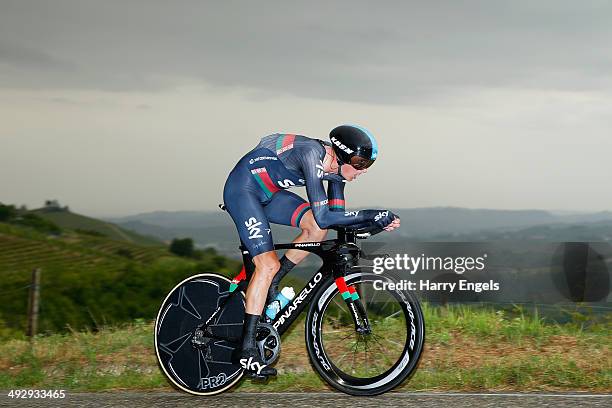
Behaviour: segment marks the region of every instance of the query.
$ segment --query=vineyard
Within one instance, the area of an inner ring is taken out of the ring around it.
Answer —
[[[40,332],[50,332],[96,327],[143,317],[151,319],[162,297],[174,284],[197,271],[210,270],[229,273],[238,267],[231,262],[211,251],[198,260],[178,257],[170,253],[167,247],[159,244],[146,246],[64,229],[61,235],[50,234],[26,227],[0,223],[0,310],[0,337],[13,337],[24,332],[26,323],[27,299],[32,269],[41,268]]]
[[[94,269],[97,273],[119,269],[128,259],[139,262],[148,263],[165,256],[171,256],[166,247],[161,246],[149,247],[97,237],[91,237],[75,233],[67,233],[60,237],[51,237],[41,233],[23,228],[0,224],[0,274],[3,278],[3,285],[7,284],[7,279],[13,281],[18,276],[27,280],[32,269],[36,267],[43,267],[48,270],[58,269],[79,271],[85,275]]]
[[[117,241],[122,241],[147,246],[149,245],[156,246],[162,245],[157,239],[139,234],[122,228],[114,224],[68,211],[51,211],[43,209],[38,209],[30,212],[61,227],[61,228],[80,232],[91,235],[91,234],[111,239]]]

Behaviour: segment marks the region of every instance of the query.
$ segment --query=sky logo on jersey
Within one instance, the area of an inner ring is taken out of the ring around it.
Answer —
[[[250,217],[246,222],[245,220],[245,225],[247,228],[249,235],[248,239],[264,238],[262,234],[261,236],[261,229],[258,227],[261,226],[262,222],[260,222],[254,217]]]
[[[292,180],[288,179],[286,179],[282,181],[278,181],[278,184],[281,188],[286,189],[295,186],[295,184]]]
[[[293,148],[294,146],[295,135],[293,134],[285,134],[280,136],[277,140],[276,145],[276,154],[279,155]]]
[[[352,211],[348,212],[345,212],[345,217],[349,217],[351,216],[356,217],[359,213],[359,211]]]
[[[267,197],[267,198],[271,198],[274,193],[280,191],[280,188],[275,185],[272,181],[265,167],[261,168],[257,168],[251,170],[252,175],[263,190]]]
[[[388,216],[389,212],[390,211],[381,211],[375,216],[374,221],[376,222],[380,220],[381,218],[386,217]]]
[[[319,164],[316,165],[317,172],[317,176],[318,178],[322,178],[324,174],[324,169],[322,160],[319,160]]]

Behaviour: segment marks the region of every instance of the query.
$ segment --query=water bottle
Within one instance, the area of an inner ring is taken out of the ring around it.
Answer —
[[[266,314],[270,319],[274,319],[277,314],[295,297],[295,293],[293,287],[284,287],[273,301],[267,306],[266,310]]]

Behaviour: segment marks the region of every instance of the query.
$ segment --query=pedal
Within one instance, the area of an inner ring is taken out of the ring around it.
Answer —
[[[276,377],[277,374],[276,369],[274,374],[264,375],[258,374],[254,372],[246,371],[245,372],[245,376],[253,380],[264,381],[268,380],[271,377]]]

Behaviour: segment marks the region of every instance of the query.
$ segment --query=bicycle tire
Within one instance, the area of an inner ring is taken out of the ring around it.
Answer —
[[[329,279],[327,283],[317,292],[311,302],[306,321],[305,339],[307,348],[312,364],[321,377],[334,388],[350,395],[365,396],[377,395],[391,390],[399,385],[414,373],[422,353],[425,337],[425,325],[422,310],[416,297],[410,292],[398,290],[388,290],[392,299],[397,299],[397,310],[401,311],[406,323],[405,343],[397,358],[387,370],[373,376],[357,377],[352,373],[345,372],[338,360],[336,349],[346,345],[337,340],[332,340],[332,336],[328,334],[326,339],[326,332],[333,333],[342,325],[350,327],[356,335],[352,318],[344,319],[344,324],[338,316],[326,317],[326,311],[331,309],[332,300],[336,299],[333,308],[339,311],[342,305],[346,306],[333,280]],[[396,282],[391,277],[366,272],[355,272],[345,277],[346,286],[356,288],[359,293],[364,285],[376,281]],[[388,332],[394,335],[401,334],[401,329],[391,330],[392,325],[400,321],[394,317],[398,321],[388,322],[386,318],[379,323],[374,319],[370,319],[374,335],[379,336],[379,333]],[[389,306],[374,305],[369,307],[368,316],[377,309],[382,313],[388,313],[384,310]],[[381,348],[378,354],[390,352],[387,348]],[[368,356],[363,359],[368,371]],[[368,341],[364,339],[366,354]],[[368,301],[360,295],[362,301]],[[355,363],[355,356],[353,356],[353,366]],[[383,329],[386,324],[387,329]],[[350,333],[350,328],[346,332]]]
[[[244,371],[240,366],[231,363],[231,353],[235,347],[224,340],[210,341],[204,349],[198,349],[189,344],[194,330],[199,324],[204,323],[216,308],[222,298],[229,295],[230,280],[224,276],[212,273],[202,273],[187,278],[175,286],[164,299],[157,315],[154,328],[155,333],[154,340],[157,359],[163,372],[172,385],[183,391],[197,395],[212,395],[220,393],[232,387],[242,378]],[[237,336],[241,335],[245,308],[244,293],[240,292],[233,296],[211,326],[228,331],[234,331]]]

